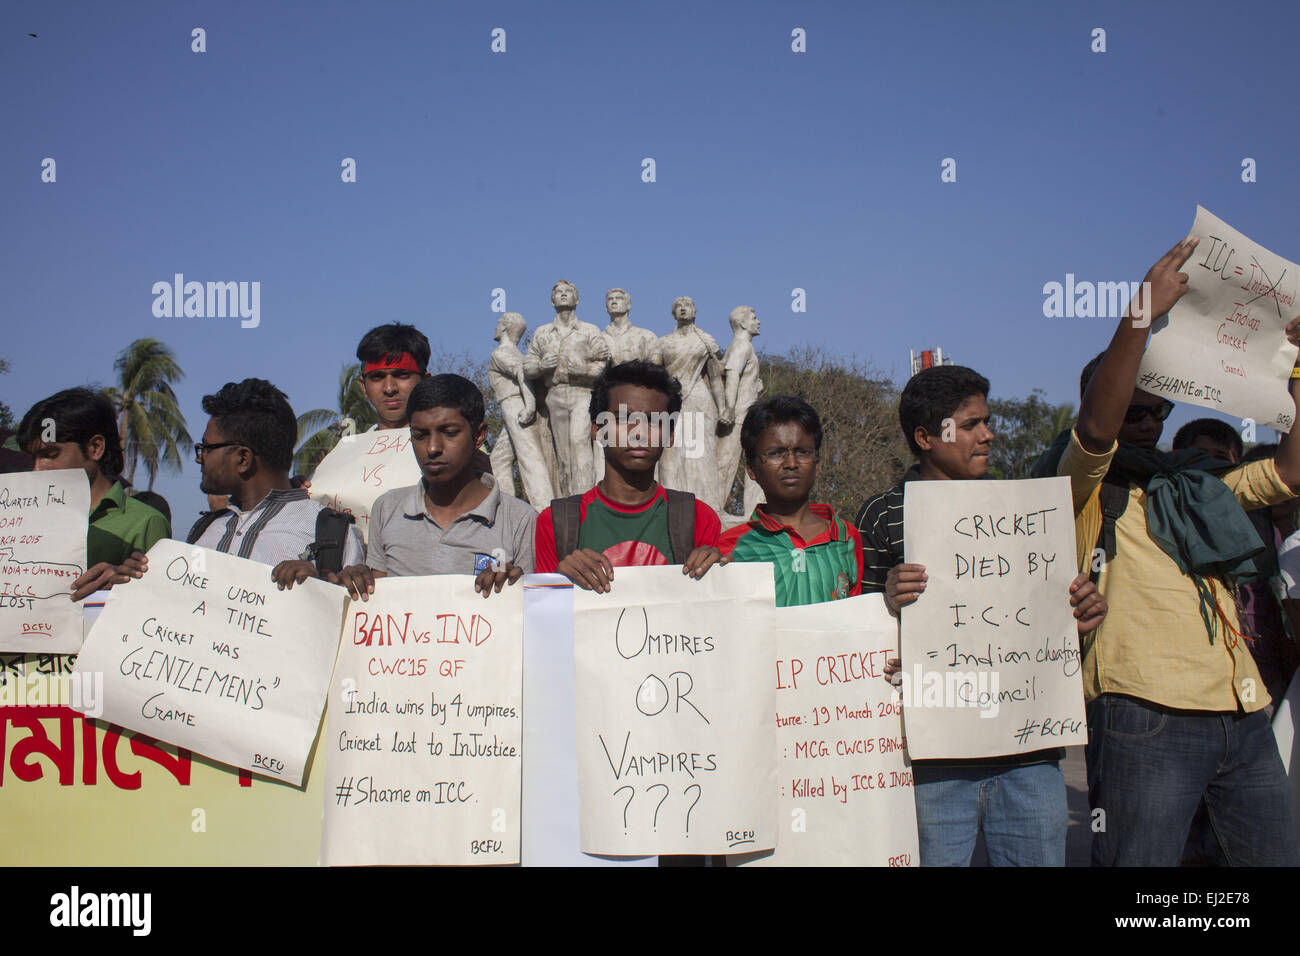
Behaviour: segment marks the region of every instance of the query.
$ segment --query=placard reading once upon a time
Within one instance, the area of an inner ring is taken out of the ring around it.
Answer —
[[[1010,481],[912,481],[904,486],[904,560],[925,566],[929,584],[916,602],[902,610],[903,717],[910,759],[989,757],[1087,743],[1077,627],[1069,601],[1069,587],[1076,574],[1073,511],[1067,477]]]
[[[684,576],[680,566],[617,567],[611,594],[574,590],[574,617],[581,849],[588,853],[616,855],[730,853],[771,848],[776,840],[776,790],[775,690],[771,677],[774,582],[770,564],[738,564],[712,567],[700,581]]]
[[[283,592],[272,582],[270,566],[164,538],[148,551],[148,570],[142,578],[114,588],[77,658],[74,673],[87,680],[103,674],[103,719],[234,766],[301,785],[307,756],[318,728],[337,647],[346,591],[312,578]]]

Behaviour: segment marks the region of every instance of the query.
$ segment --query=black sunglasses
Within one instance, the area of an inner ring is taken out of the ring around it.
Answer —
[[[1175,406],[1173,402],[1166,400],[1159,405],[1154,406],[1146,405],[1130,405],[1125,414],[1125,422],[1129,424],[1135,424],[1150,416],[1158,421],[1163,421],[1168,418]]]
[[[194,444],[194,454],[196,460],[201,460],[204,456],[206,452],[225,447],[236,446],[249,447],[245,443],[232,441],[226,441],[228,442],[208,443],[199,442]]]

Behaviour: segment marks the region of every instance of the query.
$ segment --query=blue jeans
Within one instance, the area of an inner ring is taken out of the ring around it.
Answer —
[[[1103,694],[1088,704],[1089,741],[1086,751],[1093,836],[1091,863],[1095,866],[1178,866],[1197,807],[1204,797],[1210,836],[1221,852],[1215,856],[1231,866],[1299,865],[1291,792],[1266,712],[1247,714],[1173,710],[1121,695]]]
[[[983,830],[990,866],[1064,866],[1068,810],[1063,774],[1057,761],[1038,764],[962,767],[913,764],[920,866],[969,866],[979,830]]]

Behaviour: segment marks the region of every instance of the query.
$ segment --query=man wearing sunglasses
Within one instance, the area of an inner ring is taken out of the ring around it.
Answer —
[[[1167,454],[1156,447],[1173,403],[1134,387],[1152,319],[1165,315],[1187,290],[1188,276],[1180,270],[1199,240],[1182,240],[1152,267],[1106,350],[1083,370],[1079,422],[1040,459],[1037,474],[1062,474],[1071,478],[1080,566],[1092,570],[1111,608],[1107,619],[1081,646],[1089,728],[1087,756],[1095,865],[1178,865],[1196,809],[1203,798],[1220,861],[1233,865],[1295,865],[1299,862],[1289,787],[1266,711],[1270,699],[1243,637],[1233,597],[1233,586],[1257,577],[1255,559],[1263,545],[1244,511],[1288,501],[1300,487],[1300,438],[1284,436],[1274,459],[1232,466],[1193,447]],[[1300,344],[1299,317],[1287,326],[1287,340]],[[1294,399],[1298,383],[1294,374],[1289,387]]]

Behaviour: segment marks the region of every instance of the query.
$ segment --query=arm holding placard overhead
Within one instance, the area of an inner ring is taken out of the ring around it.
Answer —
[[[1300,440],[1295,439],[1296,430],[1294,427],[1281,438],[1276,456],[1273,460],[1278,475],[1294,494],[1300,492]],[[1295,367],[1289,380],[1288,387],[1291,398],[1300,409],[1300,361],[1300,353],[1298,353]],[[1300,315],[1290,321],[1286,328],[1286,338],[1290,344],[1300,346]]]

